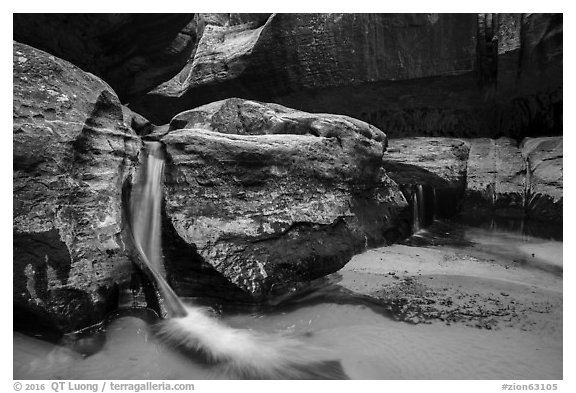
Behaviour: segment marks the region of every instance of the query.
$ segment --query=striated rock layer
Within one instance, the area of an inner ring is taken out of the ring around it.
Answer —
[[[498,45],[497,54],[497,87],[495,87],[495,116],[493,129],[498,130],[500,135],[506,135],[519,140],[525,137],[534,137],[550,135],[563,135],[563,14],[535,14],[494,14],[497,27],[496,36]]]
[[[562,221],[563,211],[563,137],[544,137],[542,138],[527,138],[521,143],[522,155],[526,160],[528,169],[527,186],[527,202],[526,206],[528,215],[541,219],[555,221]]]
[[[382,164],[388,175],[400,185],[407,185],[426,184],[438,188],[451,188],[459,190],[464,190],[466,183],[466,168],[470,147],[468,142],[462,139],[446,138],[432,138],[418,137],[416,138],[406,138],[390,139],[388,150],[384,155]]]
[[[466,194],[462,208],[463,214],[491,215],[503,217],[526,217],[549,222],[562,223],[563,216],[563,137],[543,137],[541,138],[526,138],[519,144],[509,138],[470,140],[471,148],[466,172],[467,178]]]
[[[372,123],[391,137],[436,136],[469,138],[506,136],[518,140],[527,137],[562,135],[563,14],[338,14],[218,14],[195,14],[14,14],[14,37],[18,40],[45,50],[105,79],[131,108],[158,124],[164,124],[181,111],[226,98],[237,97],[273,102],[306,111],[344,114]]]
[[[15,319],[29,317],[39,324],[44,323],[63,330],[78,329],[101,321],[117,294],[117,284],[127,279],[131,264],[120,235],[123,228],[121,197],[123,183],[134,169],[141,142],[124,123],[120,102],[109,86],[98,78],[65,61],[23,44],[14,43],[13,56],[14,89],[13,96],[13,201],[14,273],[13,300],[16,308]]]
[[[492,139],[481,138],[470,140],[471,148],[466,172],[467,180],[466,200],[464,209],[479,214],[484,214],[483,210],[489,209],[489,213],[494,215],[523,217],[525,213],[526,167],[525,161],[516,142],[508,138]]]
[[[86,71],[96,74],[110,84],[119,96],[124,99],[142,93],[171,78],[183,68],[192,54],[196,44],[196,22],[193,14],[14,14],[14,39],[18,41],[46,51],[58,57],[69,61]]]
[[[382,165],[388,176],[398,184],[408,200],[421,187],[431,209],[441,216],[449,216],[459,212],[468,216],[491,216],[515,218],[528,218],[555,223],[562,223],[563,201],[563,137],[526,138],[520,143],[510,138],[489,139],[485,138],[464,139],[444,138],[418,138],[390,139],[388,148],[383,156]]]
[[[305,113],[273,104],[266,104],[231,98],[179,114],[171,122],[171,131],[161,139],[166,146],[167,157],[166,178],[166,212],[176,232],[184,241],[195,246],[202,257],[229,280],[256,300],[282,293],[291,286],[338,270],[356,253],[367,246],[384,243],[400,230],[394,220],[396,211],[404,207],[406,203],[396,184],[383,174],[380,164],[385,147],[386,137],[381,131],[363,122],[343,116]]]
[[[178,112],[213,101],[233,96],[270,101],[307,111],[345,114],[374,124],[390,136],[499,137],[505,135],[519,140],[526,136],[557,135],[562,134],[562,14],[273,14],[266,19],[266,15],[202,14],[197,19],[198,44],[192,57],[178,75],[141,97],[134,97],[133,107],[161,124]]]
[[[472,136],[478,132],[476,115],[483,99],[473,73],[476,60],[476,37],[477,23],[475,14],[273,14],[266,19],[261,15],[245,16],[243,20],[208,17],[202,17],[203,26],[194,56],[178,75],[157,87],[144,96],[130,101],[134,108],[156,122],[164,123],[180,111],[229,97],[239,97],[269,101],[307,111],[345,114],[374,124],[391,136],[432,135]]]

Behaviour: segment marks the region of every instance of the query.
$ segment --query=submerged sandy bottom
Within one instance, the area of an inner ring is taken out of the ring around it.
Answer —
[[[562,379],[562,243],[506,233],[471,230],[466,234],[467,246],[448,245],[419,247],[400,245],[371,250],[357,256],[340,272],[332,277],[333,282],[304,297],[265,313],[253,314],[240,312],[224,313],[223,320],[234,327],[295,336],[311,346],[328,350],[331,358],[340,361],[347,375],[353,379]],[[67,347],[48,343],[14,332],[14,379],[226,379],[212,367],[201,364],[158,341],[145,321],[130,315],[113,320],[108,326],[99,349],[89,356],[84,356]]]

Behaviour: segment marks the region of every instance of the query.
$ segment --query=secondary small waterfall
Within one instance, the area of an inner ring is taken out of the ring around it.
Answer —
[[[412,226],[413,233],[416,233],[422,229],[424,224],[425,218],[425,204],[424,189],[422,184],[416,185],[416,190],[412,194],[413,221]]]
[[[433,209],[432,216],[432,220],[434,221],[438,219],[438,212],[439,208],[438,205],[437,192],[436,188],[433,188],[432,191],[432,195],[433,201],[432,205]]]
[[[445,213],[449,210],[455,207],[447,205],[455,205],[455,201],[452,201],[450,190],[440,190],[428,184],[417,184],[410,187],[410,191],[412,214],[412,232],[416,233],[430,225],[437,219],[448,216]]]
[[[162,181],[164,166],[164,152],[160,142],[145,142],[147,156],[132,194],[130,206],[132,232],[137,250],[143,263],[154,277],[159,290],[163,297],[167,311],[171,317],[186,315],[184,305],[165,280],[165,270],[163,261],[161,238]]]

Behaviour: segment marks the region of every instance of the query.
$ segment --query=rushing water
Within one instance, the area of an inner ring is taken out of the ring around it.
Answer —
[[[164,165],[164,157],[161,142],[145,142],[147,157],[132,195],[130,210],[131,220],[131,227],[135,245],[138,250],[143,269],[150,274],[163,298],[167,313],[170,317],[186,315],[184,305],[166,282],[161,243],[161,217],[162,195],[162,180]]]
[[[147,157],[134,191],[131,202],[132,231],[136,242],[139,244],[148,261],[155,270],[164,276],[165,274],[163,263],[161,240],[161,215],[162,193],[162,179],[164,167],[164,160],[161,142],[145,142]]]
[[[416,191],[412,195],[413,222],[412,228],[412,232],[416,233],[422,229],[422,219],[424,215],[423,212],[424,207],[423,200],[423,190],[422,185],[417,185]]]
[[[431,224],[435,220],[444,217],[450,216],[454,214],[452,211],[444,211],[447,207],[441,207],[439,201],[440,199],[447,200],[446,196],[451,196],[456,193],[450,189],[438,190],[430,185],[420,184],[413,185],[410,191],[411,195],[412,215],[412,232],[417,233]],[[450,205],[448,200],[445,204]]]

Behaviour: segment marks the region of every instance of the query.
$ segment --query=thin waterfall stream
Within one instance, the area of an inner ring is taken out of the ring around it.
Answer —
[[[157,142],[145,142],[147,150],[147,156],[138,192],[133,196],[131,209],[132,217],[132,228],[135,239],[141,247],[148,260],[156,270],[163,275],[165,275],[161,245],[161,225],[160,220],[161,216],[160,212],[162,200],[162,179],[164,167],[164,160],[161,143]]]
[[[163,260],[161,240],[162,179],[164,167],[164,154],[160,142],[145,142],[147,157],[136,186],[131,201],[131,226],[135,244],[141,259],[152,275],[164,300],[167,311],[170,317],[183,316],[187,314],[184,305],[165,280],[165,271]]]
[[[417,184],[415,190],[412,195],[413,221],[412,230],[414,234],[420,231],[424,227],[425,223],[425,202],[424,189],[422,184]]]

